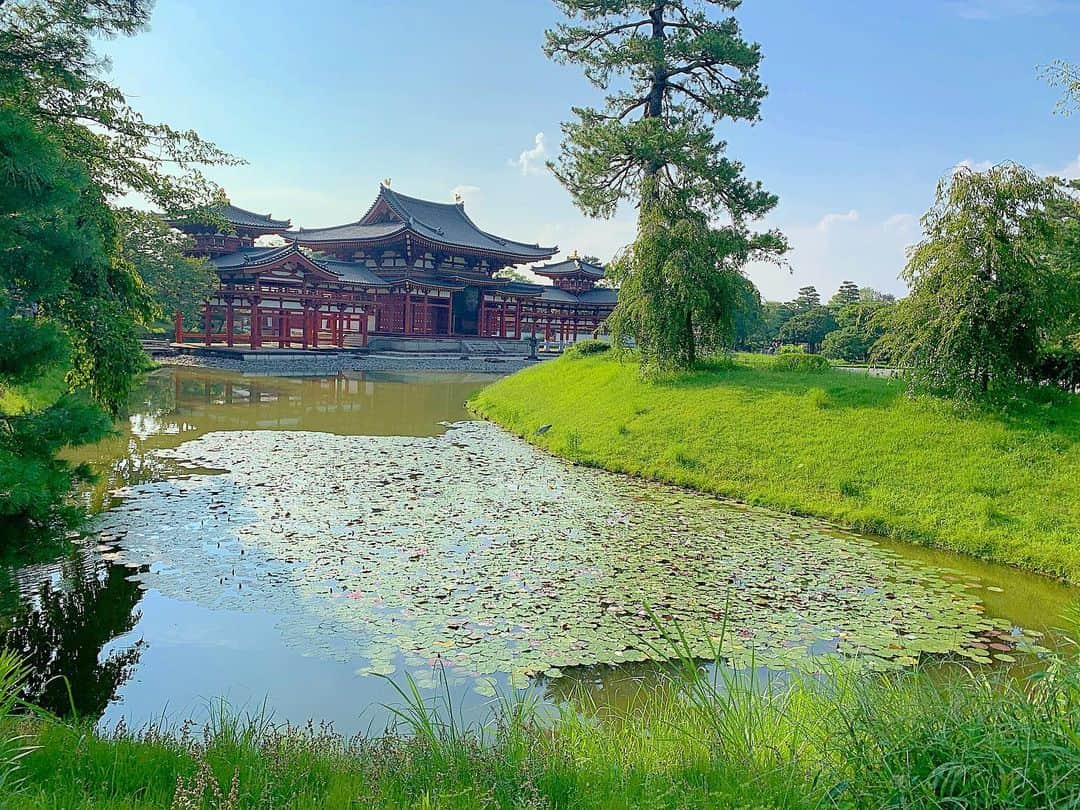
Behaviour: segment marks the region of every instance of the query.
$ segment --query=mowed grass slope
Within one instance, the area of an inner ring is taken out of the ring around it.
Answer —
[[[603,355],[582,358],[567,356],[514,374],[481,391],[469,404],[473,411],[549,450],[578,462],[677,484],[789,512],[822,517],[859,530],[936,545],[1080,582],[1080,397],[1047,397],[1045,401],[1015,401],[999,409],[965,407],[938,399],[908,397],[902,383],[841,371],[794,373],[769,369],[762,358],[743,358],[658,382],[642,381],[636,365]]]

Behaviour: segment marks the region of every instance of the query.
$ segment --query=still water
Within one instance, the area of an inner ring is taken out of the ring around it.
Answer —
[[[70,704],[107,727],[203,719],[216,698],[253,711],[264,705],[281,721],[327,720],[344,733],[381,729],[397,696],[390,681],[409,674],[430,688],[433,666],[446,671],[466,717],[481,717],[492,692],[532,683],[552,703],[582,689],[601,702],[632,696],[657,673],[657,623],[679,622],[698,656],[719,644],[734,657],[751,650],[778,669],[827,652],[854,652],[880,670],[945,656],[980,665],[1021,656],[1016,647],[1049,642],[1073,591],[1050,580],[940,552],[860,538],[819,524],[565,465],[484,423],[470,421],[464,402],[491,377],[459,374],[357,374],[323,378],[280,378],[171,368],[150,375],[113,438],[80,453],[102,476],[87,497],[100,517],[79,548],[59,558],[5,570],[1,620],[7,643],[31,656],[36,699],[60,712]]]

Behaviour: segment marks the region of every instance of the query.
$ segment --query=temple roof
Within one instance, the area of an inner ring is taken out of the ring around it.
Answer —
[[[449,247],[491,253],[524,262],[551,257],[558,249],[519,242],[494,235],[479,228],[466,214],[463,202],[441,203],[419,199],[398,193],[383,184],[375,201],[361,219],[341,226],[313,229],[301,229],[284,235],[306,245],[384,239],[397,233],[407,231],[428,241]]]
[[[579,275],[594,279],[602,279],[606,274],[603,266],[587,262],[575,256],[561,262],[531,267],[533,273],[549,277],[560,277],[572,275]]]
[[[597,287],[590,290],[583,292],[578,295],[578,300],[583,303],[605,305],[615,305],[617,301],[618,290],[600,287]]]
[[[283,232],[292,225],[290,220],[275,220],[269,214],[263,215],[227,203],[219,206],[212,206],[208,209],[235,229],[241,229],[266,234]],[[164,221],[174,227],[189,233],[203,233],[217,230],[219,225],[206,222],[196,216],[186,215],[172,218],[163,217]]]
[[[295,245],[291,243],[283,246],[269,247],[246,248],[210,259],[211,264],[220,269],[232,269],[244,267],[254,267],[263,266],[283,258],[298,251]]]
[[[336,275],[340,276],[342,281],[374,287],[389,287],[390,283],[373,272],[360,262],[351,262],[328,259],[315,259],[314,262]]]
[[[209,261],[219,270],[248,270],[269,266],[295,255],[324,273],[323,281],[335,280],[363,286],[388,288],[408,282],[413,288],[422,287],[462,290],[471,285],[479,284],[493,292],[520,297],[536,298],[552,304],[581,304],[593,306],[614,306],[617,301],[617,290],[605,288],[596,288],[577,294],[552,286],[498,278],[472,278],[467,274],[400,267],[383,269],[379,274],[359,261],[345,261],[329,258],[314,258],[304,253],[295,241],[282,246],[244,248],[235,252],[215,257]]]
[[[578,296],[574,294],[552,286],[545,286],[541,297],[543,301],[547,301],[553,303],[578,303]]]
[[[283,236],[297,241],[303,244],[374,240],[383,238],[408,230],[407,225],[400,222],[395,222],[372,224],[364,224],[361,220],[353,223],[330,227],[309,229],[301,228],[295,231],[286,232]]]
[[[272,219],[270,214],[258,214],[227,203],[222,206],[217,206],[212,209],[230,223],[237,226],[241,226],[279,230],[287,229],[291,224],[290,219],[280,220]]]

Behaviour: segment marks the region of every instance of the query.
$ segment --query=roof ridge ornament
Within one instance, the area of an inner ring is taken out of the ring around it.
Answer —
[[[392,182],[392,178],[388,177],[381,180],[381,186],[384,188],[390,188]]]

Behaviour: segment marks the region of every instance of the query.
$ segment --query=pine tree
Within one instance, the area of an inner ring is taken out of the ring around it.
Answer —
[[[610,217],[622,201],[639,205],[639,231],[636,241],[608,269],[620,289],[619,302],[610,322],[616,341],[629,336],[639,344],[645,370],[689,367],[700,351],[730,341],[745,286],[737,277],[749,259],[778,261],[788,246],[779,232],[754,233],[749,226],[774,208],[778,199],[745,177],[742,164],[725,156],[726,144],[715,137],[715,126],[723,120],[757,122],[766,90],[759,80],[760,47],[745,40],[734,16],[715,18],[708,10],[735,11],[740,0],[557,0],[556,5],[573,20],[547,32],[545,52],[556,61],[580,65],[589,81],[608,92],[603,109],[574,107],[575,120],[565,123],[561,157],[550,166],[580,209],[591,216]]]
[[[814,286],[808,285],[799,289],[797,298],[788,305],[797,313],[801,313],[821,306],[821,302],[820,295]]]
[[[860,299],[860,290],[857,284],[851,281],[843,281],[838,290],[830,300],[829,306],[838,309],[857,303]]]

